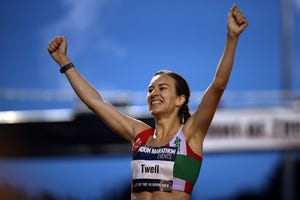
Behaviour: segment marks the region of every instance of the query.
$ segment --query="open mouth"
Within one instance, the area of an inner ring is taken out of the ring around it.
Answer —
[[[151,105],[157,105],[162,104],[162,101],[158,100],[153,100],[155,101],[151,101]]]

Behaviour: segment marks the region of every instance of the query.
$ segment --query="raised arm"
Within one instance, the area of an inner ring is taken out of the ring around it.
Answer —
[[[121,113],[114,107],[109,103],[105,101],[94,87],[86,80],[82,77],[75,67],[73,67],[64,72],[69,81],[72,87],[81,100],[93,111],[114,131],[119,134],[124,138],[129,141],[133,141],[135,135],[139,132],[149,127],[142,122]],[[54,60],[61,67],[65,66],[71,62],[66,53],[67,51],[67,42],[65,37],[60,36],[55,38],[51,42],[48,46],[48,51]]]
[[[212,82],[204,93],[201,101],[196,111],[186,123],[185,127],[188,133],[193,135],[200,136],[200,139],[203,140],[211,123],[219,102],[228,82],[233,65],[236,49],[239,37],[248,24],[247,20],[241,11],[240,11],[235,4],[231,9],[228,15],[227,22],[227,38],[223,54],[218,64],[214,78]]]

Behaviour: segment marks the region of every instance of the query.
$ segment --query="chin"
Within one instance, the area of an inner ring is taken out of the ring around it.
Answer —
[[[156,117],[157,116],[161,113],[161,111],[157,109],[151,109],[153,110],[149,110],[149,112],[152,116]]]

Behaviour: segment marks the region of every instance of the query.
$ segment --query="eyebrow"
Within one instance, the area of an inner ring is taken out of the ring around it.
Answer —
[[[168,86],[170,85],[166,83],[162,83],[157,86]],[[153,87],[153,85],[149,85],[148,88]]]

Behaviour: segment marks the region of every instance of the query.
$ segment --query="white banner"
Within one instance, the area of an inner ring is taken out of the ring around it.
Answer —
[[[204,144],[204,151],[209,152],[251,150],[277,150],[300,149],[300,112],[292,110],[282,109],[278,108],[274,109],[253,109],[243,110],[221,110],[217,111],[211,126],[207,134]]]

